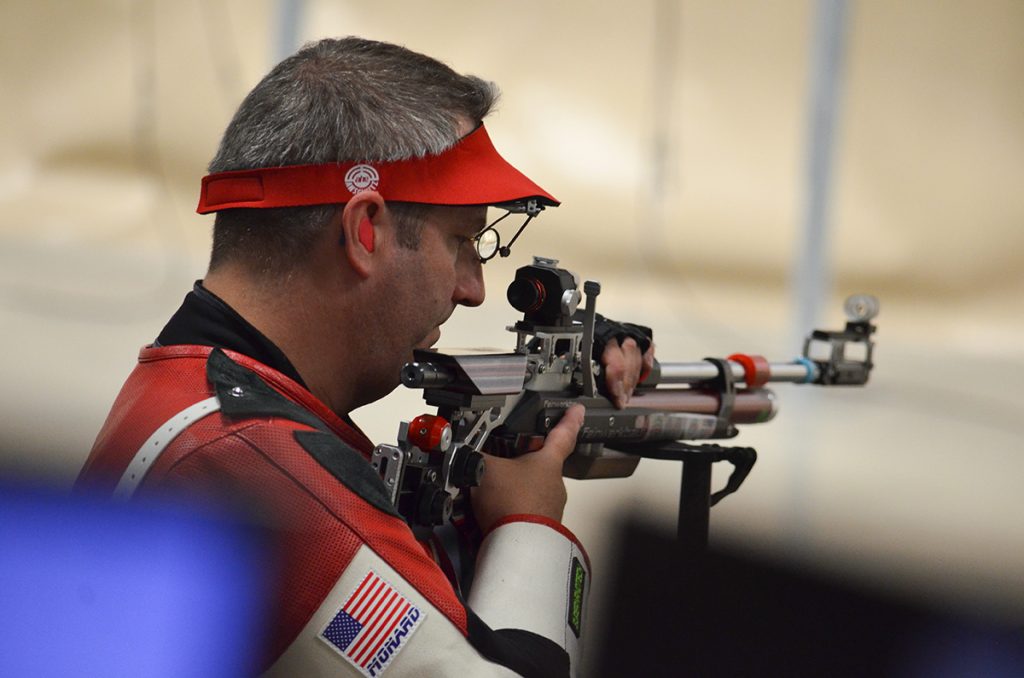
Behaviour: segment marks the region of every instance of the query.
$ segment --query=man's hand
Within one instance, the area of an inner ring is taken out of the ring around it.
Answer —
[[[601,356],[601,361],[606,388],[615,406],[620,409],[626,407],[642,375],[646,375],[653,368],[654,354],[653,342],[642,356],[637,343],[633,338],[626,338],[621,344],[614,338],[608,341]]]
[[[485,533],[501,518],[515,514],[540,515],[560,522],[567,497],[562,474],[563,463],[575,447],[577,435],[582,424],[585,410],[580,404],[568,409],[560,421],[549,433],[542,448],[514,459],[486,456],[486,469],[480,486],[472,490],[471,498],[474,515],[480,529]]]

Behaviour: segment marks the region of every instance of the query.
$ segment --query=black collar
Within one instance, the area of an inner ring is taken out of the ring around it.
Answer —
[[[283,352],[269,339],[221,299],[204,287],[201,281],[196,281],[193,290],[187,294],[181,306],[170,319],[153,344],[159,346],[184,345],[202,345],[234,351],[254,359],[278,371],[305,387],[304,381]]]

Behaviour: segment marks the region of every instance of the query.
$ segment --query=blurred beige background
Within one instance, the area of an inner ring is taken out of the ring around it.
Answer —
[[[713,511],[713,538],[807,556],[888,581],[1024,605],[1023,451],[1024,312],[1024,4],[1017,0],[862,2],[849,2],[827,255],[831,278],[823,324],[840,326],[842,298],[866,290],[882,298],[876,372],[867,390],[828,391],[779,386],[781,412],[772,424],[746,429],[737,442],[758,447],[761,459],[744,488]],[[505,156],[565,202],[529,228],[511,258],[486,266],[491,297],[482,309],[455,314],[440,345],[511,348],[504,326],[515,318],[502,293],[514,269],[539,253],[604,284],[598,310],[655,327],[660,358],[678,362],[745,350],[782,361],[798,353],[792,276],[802,237],[813,3],[694,0],[679,2],[353,2],[310,0],[291,4],[301,10],[298,40],[353,34],[398,42],[499,83],[504,98],[488,129]],[[204,269],[211,219],[193,214],[199,179],[235,106],[275,60],[282,38],[281,3],[234,0],[32,2],[9,0],[0,5],[0,375],[0,468],[13,475],[70,484],[140,346],[151,340]],[[571,484],[567,522],[592,550],[598,576],[610,557],[607,534],[616,518],[633,510],[670,524],[675,520],[679,472],[674,464],[645,461],[632,479]],[[393,441],[399,421],[424,409],[416,393],[399,392],[355,416],[376,441]]]

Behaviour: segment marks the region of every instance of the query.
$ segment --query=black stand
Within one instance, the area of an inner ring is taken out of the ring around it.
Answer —
[[[703,550],[707,547],[708,541],[711,500],[710,502],[713,460],[706,456],[696,456],[683,462],[678,521],[677,527],[679,541],[688,552],[691,548]]]
[[[678,442],[670,442],[654,446],[633,446],[618,449],[624,452],[650,458],[676,460],[683,462],[678,524],[678,535],[681,545],[688,551],[704,551],[708,544],[710,509],[723,498],[739,489],[756,461],[757,454],[753,448],[739,447],[724,447],[712,444],[694,445]],[[723,489],[715,493],[711,492],[712,468],[714,463],[723,460],[733,465],[734,469]]]

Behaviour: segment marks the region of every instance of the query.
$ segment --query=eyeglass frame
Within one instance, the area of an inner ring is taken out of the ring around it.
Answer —
[[[493,206],[507,211],[467,240],[474,243],[474,248],[481,263],[484,264],[499,254],[503,257],[509,257],[511,247],[532,219],[536,217],[545,207],[535,199],[501,204]],[[495,226],[502,221],[513,214],[526,214],[527,217],[507,245],[501,247],[501,237]],[[489,231],[494,233],[495,241],[495,249],[485,256],[481,251],[481,240]]]

